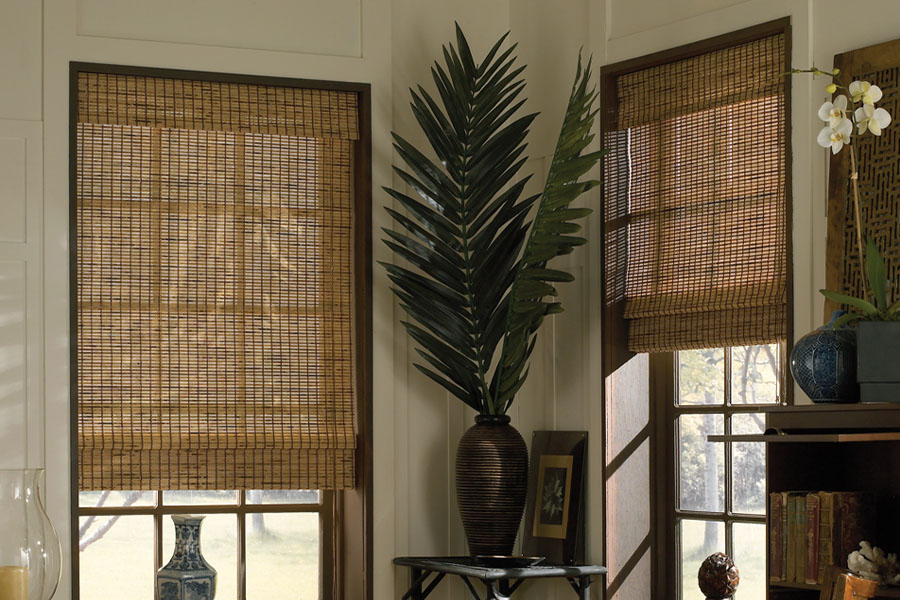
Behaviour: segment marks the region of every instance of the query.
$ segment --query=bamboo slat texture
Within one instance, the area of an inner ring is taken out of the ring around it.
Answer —
[[[354,486],[355,422],[353,331],[353,147],[358,135],[357,94],[351,92],[84,72],[78,75],[76,210],[77,382],[79,486],[81,490],[236,489],[342,489]]]
[[[624,299],[624,317],[628,322],[628,347],[633,352],[664,352],[697,348],[772,343],[786,338],[788,250],[787,241],[785,84],[784,76],[785,35],[780,34],[619,75],[616,80],[616,130],[608,132],[604,142],[612,151],[606,162],[606,216],[619,222],[615,235],[607,235],[606,254],[609,303]]]

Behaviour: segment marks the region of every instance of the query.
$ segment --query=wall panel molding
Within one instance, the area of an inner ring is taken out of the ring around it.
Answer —
[[[258,0],[254,2],[211,0],[195,0],[191,2],[176,0],[159,0],[152,2],[137,0],[75,0],[76,32],[78,36],[184,44],[253,50],[264,50],[328,56],[362,57],[362,0],[331,0],[324,2],[313,0]]]

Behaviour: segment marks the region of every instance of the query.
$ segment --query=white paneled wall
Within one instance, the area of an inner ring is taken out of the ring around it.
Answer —
[[[42,267],[41,260],[42,140],[41,123],[36,121],[0,119],[0,468],[43,467],[43,418]],[[27,113],[29,107],[22,106],[21,113]]]

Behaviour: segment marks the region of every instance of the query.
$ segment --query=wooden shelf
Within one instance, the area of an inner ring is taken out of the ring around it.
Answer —
[[[839,433],[779,434],[775,433],[757,434],[710,435],[706,438],[710,442],[756,442],[779,443],[834,443],[867,442],[900,441],[900,432],[878,432],[874,433]]]
[[[900,404],[815,405],[770,407],[766,412],[766,434],[709,436],[709,441],[767,443],[766,493],[800,490],[863,491],[872,493],[876,497],[875,530],[870,541],[883,548],[893,551],[895,540],[900,539],[900,519],[894,517],[900,497]],[[769,580],[767,598],[771,600],[788,599],[819,600],[820,585]],[[900,599],[900,587],[880,586],[875,597]]]
[[[821,591],[821,585],[792,582],[778,581],[769,581],[770,588],[777,588],[794,589],[814,591]],[[900,587],[892,586],[879,586],[875,598],[900,598]]]

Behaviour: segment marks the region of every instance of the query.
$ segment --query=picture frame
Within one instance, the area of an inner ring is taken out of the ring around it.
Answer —
[[[584,559],[584,474],[587,440],[587,431],[535,431],[532,436],[528,491],[524,524],[522,553],[527,556],[545,556],[544,564],[570,565],[582,563]]]

